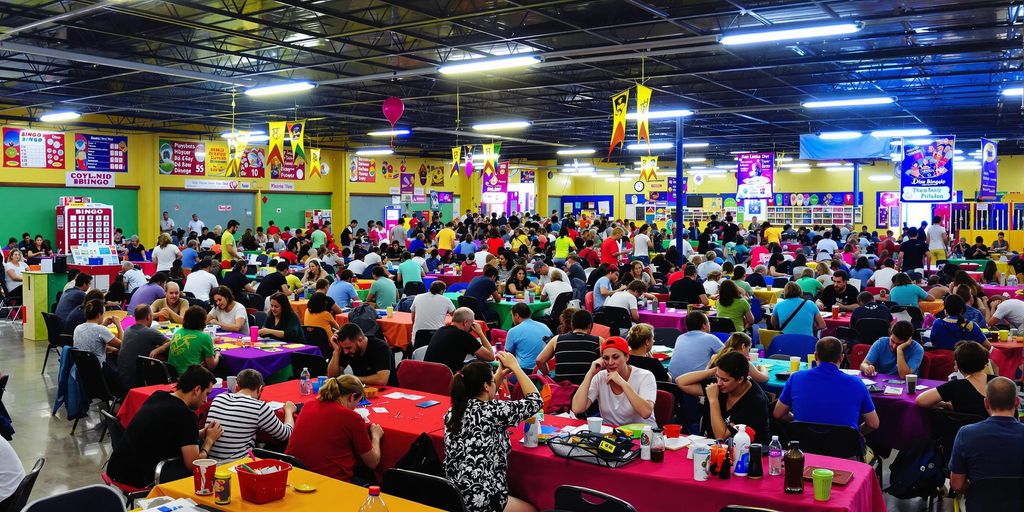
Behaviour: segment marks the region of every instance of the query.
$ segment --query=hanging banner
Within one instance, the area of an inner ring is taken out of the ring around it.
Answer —
[[[159,144],[159,162],[158,167],[160,174],[169,175],[206,176],[206,143],[194,141],[177,141],[160,139]]]
[[[901,202],[916,202],[925,203],[948,202],[953,200],[953,160],[955,145],[955,135],[934,137],[929,144],[919,145],[910,140],[905,139],[903,144],[904,154],[901,166]]]
[[[286,122],[270,122],[268,125],[269,148],[267,156],[267,167],[270,168],[272,177],[279,173],[284,163],[284,143],[286,135]]]
[[[464,155],[465,161],[464,167],[465,173],[467,178],[471,178],[473,173],[474,167],[472,160],[473,154],[473,145],[467,145],[466,150]]]
[[[535,170],[521,170],[520,173],[520,183],[527,184],[535,183]]]
[[[301,180],[305,179],[307,162],[304,157],[300,158],[296,158],[290,146],[286,145],[283,151],[283,160],[279,166],[271,165],[271,179]]]
[[[237,144],[229,144],[228,155],[228,165],[226,171],[227,176],[238,177],[239,175],[241,162],[240,161],[242,153],[244,148],[239,147]]]
[[[259,146],[245,146],[241,152],[238,171],[240,178],[262,178],[265,176],[266,156],[267,151],[265,147]]]
[[[998,146],[996,142],[985,138],[981,138],[981,147],[982,157],[980,177],[980,186],[978,196],[978,200],[996,201],[997,183]]]
[[[4,127],[2,131],[3,145],[3,167],[26,168],[59,169],[65,169],[65,133],[52,132],[29,129],[13,128]]]
[[[659,179],[657,172],[657,168],[658,156],[641,156],[640,159],[641,165],[640,180],[647,182],[658,181]]]
[[[228,142],[215,142],[211,141],[206,143],[206,177],[229,177],[227,173],[230,161]]]
[[[504,192],[504,190],[499,189],[498,184],[497,169],[496,171],[497,158],[494,149],[494,144],[482,144],[482,153],[484,158],[484,162],[482,172],[482,187],[483,192]]]
[[[747,153],[739,155],[737,178],[737,199],[768,199],[772,197],[773,187],[774,153],[764,152],[766,153]]]
[[[625,140],[626,122],[626,116],[628,108],[629,89],[615,95],[611,98],[613,110],[613,129],[608,154],[609,159],[616,146],[623,144]]]
[[[414,193],[414,173],[401,173],[400,188],[400,192],[402,195]]]
[[[638,142],[645,142],[650,143],[648,114],[650,106],[651,96],[652,90],[642,85],[637,84],[636,89],[637,119],[637,137]]]
[[[90,172],[127,172],[127,148],[128,140],[127,136],[112,136],[77,133],[75,137],[75,170]]]
[[[458,174],[460,170],[459,165],[461,158],[461,154],[462,146],[451,147],[452,163],[450,176],[454,177]]]
[[[429,171],[427,166],[425,163],[421,163],[417,173],[419,178],[420,185],[422,186],[426,185],[428,178]]]
[[[310,163],[309,174],[311,178],[313,177],[320,178],[322,177],[321,158],[321,150],[317,148],[310,148],[309,152],[310,154]]]
[[[286,122],[286,129],[293,153],[293,158],[296,162],[301,161],[304,165],[308,160],[306,150],[304,143],[304,130],[305,120]]]
[[[430,186],[435,187],[439,187],[444,186],[445,177],[444,174],[444,169],[443,165],[431,165],[429,168]]]
[[[496,169],[496,176],[498,181],[498,185],[502,192],[506,192],[508,187],[509,177],[509,168],[510,162],[506,160],[499,163]]]
[[[489,166],[490,160],[486,160],[483,175],[483,181],[482,190],[486,193],[503,193],[507,192],[508,180],[508,161],[502,161],[495,167]]]

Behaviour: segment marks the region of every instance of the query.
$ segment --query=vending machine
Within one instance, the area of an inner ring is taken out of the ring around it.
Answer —
[[[62,197],[60,203],[56,207],[56,252],[64,254],[70,253],[72,247],[87,243],[95,243],[112,246],[114,230],[113,205],[92,202],[86,197]]]
[[[392,227],[396,225],[401,217],[402,211],[402,206],[392,205],[394,206],[388,206],[384,208],[384,223],[385,229],[389,234]]]

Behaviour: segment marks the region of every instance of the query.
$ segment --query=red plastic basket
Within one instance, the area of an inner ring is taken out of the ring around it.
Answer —
[[[289,463],[271,459],[264,459],[258,461],[246,463],[246,465],[254,470],[276,466],[283,469],[274,473],[264,475],[250,473],[239,466],[237,470],[240,493],[243,500],[255,504],[262,504],[284,498],[285,494],[288,475],[292,467]]]

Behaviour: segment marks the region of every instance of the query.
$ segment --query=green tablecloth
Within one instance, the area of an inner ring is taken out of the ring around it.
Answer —
[[[964,259],[950,259],[946,261],[949,263],[958,265],[969,264],[976,264],[980,267],[984,267],[989,260],[987,259]]]
[[[500,328],[506,331],[512,327],[512,318],[511,309],[517,302],[501,301],[503,302],[487,302],[489,308],[497,312],[500,323]],[[535,301],[526,305],[530,307],[533,316],[536,316],[551,306],[551,301],[545,301],[541,302]]]
[[[361,301],[366,301],[368,295],[370,290],[368,289],[357,289],[357,294]]]
[[[443,295],[451,301],[453,305],[457,308],[458,306],[458,298],[463,294],[460,292],[445,292]]]

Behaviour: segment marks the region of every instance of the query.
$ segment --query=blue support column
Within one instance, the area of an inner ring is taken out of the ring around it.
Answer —
[[[853,161],[853,199],[854,217],[856,209],[861,206],[860,195],[860,161]],[[862,214],[862,224],[865,218]],[[850,224],[856,224],[852,220]]]
[[[676,246],[680,256],[684,253],[682,244],[686,243],[683,238],[683,218],[682,214],[684,206],[684,197],[680,192],[684,177],[683,172],[683,160],[684,156],[683,137],[683,118],[679,117],[676,121],[675,162],[676,184],[676,190],[673,191],[676,205],[674,219],[674,225]]]

